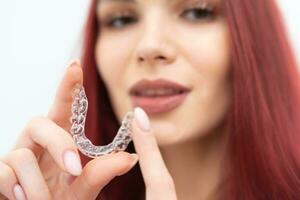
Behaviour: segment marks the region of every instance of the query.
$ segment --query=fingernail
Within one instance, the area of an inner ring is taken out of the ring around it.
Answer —
[[[67,171],[73,175],[77,176],[81,174],[82,170],[82,166],[78,155],[72,150],[67,150],[64,154],[63,159],[64,157],[64,163],[67,170]]]
[[[69,66],[72,67],[78,65],[80,65],[80,60],[78,59],[74,59],[74,60],[70,62]]]
[[[131,153],[130,155],[131,159],[131,163],[130,163],[131,165],[126,167],[123,171],[121,171],[116,175],[119,176],[123,175],[123,174],[128,172],[129,170],[135,166],[139,158],[137,154],[135,153]]]
[[[13,192],[16,200],[26,200],[26,197],[24,192],[22,188],[19,184],[15,184],[13,188]]]
[[[139,107],[136,107],[134,110],[134,117],[136,120],[141,130],[142,129],[144,131],[150,131],[150,122],[149,118],[145,112],[144,110]]]
[[[137,162],[139,158],[137,154],[133,153],[131,154],[132,160],[132,166],[134,166]]]

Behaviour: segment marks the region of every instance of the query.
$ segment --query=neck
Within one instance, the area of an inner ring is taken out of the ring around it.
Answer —
[[[224,135],[219,130],[207,137],[170,146],[161,147],[162,154],[167,167],[174,181],[178,198],[178,199],[191,200],[197,199],[206,200],[215,200],[221,177],[221,172],[223,157],[224,159],[225,145]]]

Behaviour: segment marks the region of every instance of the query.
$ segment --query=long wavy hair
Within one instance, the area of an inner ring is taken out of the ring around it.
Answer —
[[[296,60],[291,49],[282,18],[281,14],[274,0],[223,0],[222,7],[230,32],[232,70],[231,75],[233,96],[232,105],[227,116],[226,125],[229,142],[226,160],[226,183],[220,199],[233,200],[295,200],[300,198],[300,140],[299,136],[300,130],[300,113],[299,76],[296,64]],[[96,8],[97,0],[92,0],[84,31],[82,55],[82,62],[84,73],[84,84],[89,101],[89,107],[86,125],[87,136],[97,145],[102,145],[110,143],[114,137],[119,126],[117,119],[112,109],[106,88],[97,69],[94,50],[99,31],[99,25],[96,16]],[[106,186],[97,199],[117,200],[122,199],[143,199],[145,192],[145,187],[139,166],[137,164],[130,172],[114,179]],[[132,142],[128,147],[127,152],[135,152]],[[90,160],[86,157],[81,155],[84,164]]]

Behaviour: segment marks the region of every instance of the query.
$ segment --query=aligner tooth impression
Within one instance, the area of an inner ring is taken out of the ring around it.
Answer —
[[[121,126],[118,131],[115,137],[111,143],[103,146],[96,146],[92,144],[92,143],[85,135],[84,129],[88,106],[88,100],[85,93],[83,86],[76,84],[73,94],[73,99],[71,111],[72,111],[72,115],[70,119],[71,125],[70,132],[72,135],[76,145],[81,152],[85,155],[92,158],[98,157],[104,155],[111,153],[120,151],[124,151],[132,140],[131,133],[131,122],[133,118],[133,112],[127,112],[123,119]]]

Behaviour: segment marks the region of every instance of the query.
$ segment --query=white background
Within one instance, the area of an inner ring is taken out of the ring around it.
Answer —
[[[16,138],[28,120],[37,115],[44,115],[48,110],[53,100],[56,89],[66,66],[72,58],[76,58],[79,54],[82,27],[84,22],[90,1],[85,0],[0,0],[0,155],[5,154],[15,142]],[[279,2],[285,18],[290,36],[299,61],[300,59],[300,17],[298,13],[300,12],[300,0],[280,0]]]

